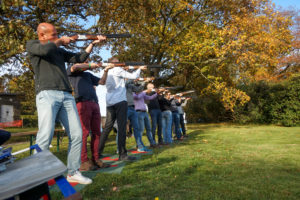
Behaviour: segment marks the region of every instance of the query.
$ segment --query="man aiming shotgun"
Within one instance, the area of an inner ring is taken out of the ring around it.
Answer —
[[[34,70],[35,76],[36,103],[38,115],[38,124],[39,130],[37,134],[36,142],[42,150],[47,149],[51,143],[54,132],[55,121],[58,120],[63,124],[70,139],[67,165],[68,171],[67,181],[83,184],[88,184],[92,183],[92,180],[82,175],[79,171],[82,140],[82,131],[74,97],[72,95],[72,88],[68,79],[65,67],[65,63],[83,63],[87,59],[93,48],[93,45],[105,40],[106,40],[106,36],[97,36],[97,39],[91,42],[84,52],[78,53],[73,53],[59,47],[76,41],[76,39],[66,36],[59,37],[55,27],[51,24],[47,23],[40,23],[37,28],[38,40],[29,40],[26,45],[26,50]]]

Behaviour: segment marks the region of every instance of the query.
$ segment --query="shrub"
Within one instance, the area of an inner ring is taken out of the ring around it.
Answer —
[[[25,128],[32,127],[38,127],[38,119],[37,115],[22,115],[21,117],[23,120],[23,127],[27,127]]]
[[[300,76],[296,76],[290,79],[276,84],[272,83],[268,83],[263,81],[253,83],[239,87],[248,94],[251,98],[250,102],[249,102],[243,107],[235,110],[234,117],[234,122],[245,123],[271,123],[286,126],[295,126],[300,125]]]

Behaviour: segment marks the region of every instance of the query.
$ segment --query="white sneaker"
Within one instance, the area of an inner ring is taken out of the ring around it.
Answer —
[[[76,171],[72,176],[70,175],[67,176],[67,181],[69,182],[73,182],[81,184],[91,184],[92,182],[93,181],[89,178],[82,175],[80,171]]]

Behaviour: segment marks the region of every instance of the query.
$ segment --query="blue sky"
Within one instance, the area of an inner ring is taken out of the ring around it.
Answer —
[[[300,9],[300,0],[272,0],[273,2],[274,4],[275,2],[276,7],[281,6],[282,8],[286,8],[293,7],[299,9]]]

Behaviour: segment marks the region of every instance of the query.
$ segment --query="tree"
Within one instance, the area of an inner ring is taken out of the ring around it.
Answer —
[[[216,94],[227,110],[234,111],[236,105],[242,104],[249,100],[249,96],[235,88],[239,84],[244,84],[251,80],[255,80],[262,76],[268,77],[277,70],[278,58],[290,52],[292,36],[290,30],[291,20],[281,13],[274,10],[270,0],[142,0],[72,1],[20,1],[6,1],[1,11],[5,13],[1,19],[1,29],[0,34],[3,34],[4,41],[0,49],[3,54],[0,58],[4,62],[19,60],[21,64],[30,67],[23,54],[25,41],[35,37],[34,31],[39,22],[48,21],[58,26],[58,31],[65,35],[71,32],[102,33],[117,33],[128,32],[132,34],[132,38],[123,40],[112,40],[107,44],[112,45],[113,54],[117,55],[122,60],[143,61],[150,64],[162,64],[163,68],[152,72],[156,75],[164,75],[166,84],[184,85],[185,89],[194,88],[199,95]],[[75,23],[77,19],[90,19],[89,16],[93,16],[98,22],[89,28],[85,28]],[[7,6],[9,2],[18,2],[20,6]],[[24,27],[24,34],[16,28]]]
[[[267,1],[258,0],[254,1],[239,1],[233,0],[229,1],[211,1],[209,5],[216,11],[215,15],[210,16],[205,22],[200,22],[194,25],[185,36],[181,44],[174,48],[174,54],[173,58],[178,58],[177,63],[179,63],[178,74],[175,78],[174,82],[178,82],[178,76],[183,73],[190,74],[186,79],[188,85],[197,89],[208,96],[208,92],[219,94],[219,99],[223,104],[227,110],[234,111],[234,107],[238,104],[242,104],[250,100],[247,94],[235,88],[240,84],[245,84],[250,81],[255,81],[258,77],[262,75],[270,77],[276,69],[279,57],[289,52],[292,39],[289,28],[291,21],[280,13],[275,11],[271,4]]]
[[[285,79],[296,73],[300,73],[300,21],[299,10],[292,8],[291,8],[287,10],[282,10],[281,13],[285,16],[289,17],[293,21],[293,25],[291,28],[292,33],[293,37],[291,44],[291,51],[285,54],[280,58],[276,73],[277,77],[280,79],[284,78]]]
[[[11,68],[19,73],[21,73],[29,69],[32,70],[26,56],[25,50],[26,42],[31,39],[36,39],[37,36],[35,32],[39,23],[44,22],[48,22],[54,24],[57,28],[58,32],[62,34],[67,34],[84,30],[83,23],[79,24],[77,22],[78,19],[87,20],[88,16],[86,10],[90,5],[91,1],[84,0],[80,1],[62,0],[46,0],[42,1],[34,0],[6,0],[1,2],[0,13],[1,11],[0,20],[0,35],[1,39],[0,48],[0,64],[3,71]]]
[[[22,107],[22,114],[25,115],[32,115],[34,114],[36,110],[35,101],[35,93],[34,84],[33,73],[30,72],[32,71],[27,71],[21,75],[17,76],[11,78],[8,84],[8,90],[10,93],[14,93],[23,94],[24,96],[22,99],[21,103]]]
[[[0,12],[0,35],[1,39],[0,48],[0,62],[1,72],[10,75],[3,75],[10,78],[5,81],[10,83],[3,90],[11,92],[22,92],[25,96],[23,103],[22,101],[23,114],[33,114],[35,110],[35,97],[34,88],[33,71],[25,51],[26,41],[33,39],[37,39],[36,30],[39,23],[44,22],[48,22],[54,24],[57,30],[60,35],[68,35],[80,32],[86,32],[84,25],[88,20],[90,15],[87,13],[87,9],[91,6],[92,1],[83,0],[79,1],[63,0],[46,0],[42,1],[36,0],[7,0],[1,1]],[[76,43],[66,48],[81,48]],[[82,23],[78,23],[79,19]]]

